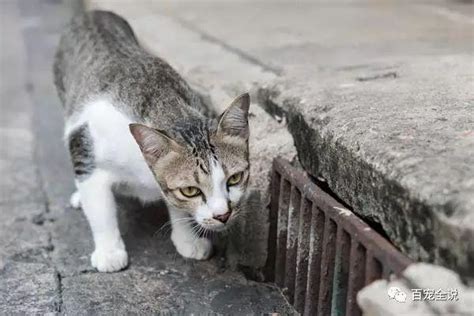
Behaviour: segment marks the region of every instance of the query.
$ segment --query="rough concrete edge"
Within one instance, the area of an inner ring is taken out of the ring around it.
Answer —
[[[474,232],[465,230],[460,232],[444,217],[445,211],[444,206],[432,205],[415,197],[399,183],[389,178],[378,170],[371,164],[358,157],[350,150],[342,145],[329,133],[323,137],[317,130],[312,129],[301,114],[291,104],[298,104],[301,100],[294,98],[281,97],[283,91],[276,84],[261,87],[258,92],[258,102],[269,114],[285,118],[288,123],[288,129],[294,139],[300,161],[305,170],[317,178],[323,173],[332,191],[352,207],[355,212],[365,219],[381,227],[392,242],[403,252],[413,259],[440,264],[459,272],[466,282],[474,277],[474,270],[470,267],[474,266],[474,244],[468,241],[474,240]],[[383,214],[383,217],[368,216],[357,207],[359,201],[370,195],[384,198],[377,198],[377,214]],[[404,225],[400,225],[403,229],[410,230],[416,236],[416,240],[410,240],[406,238],[407,232],[386,224],[397,214],[402,214],[405,221]],[[431,209],[435,209],[435,221],[424,221],[427,225],[422,227],[413,225],[413,216],[425,220]],[[366,186],[362,190],[353,183],[348,183],[342,178],[349,174],[357,174],[351,178],[366,179],[358,183]],[[401,206],[401,201],[409,201],[411,211],[408,215]],[[317,148],[305,153],[302,149],[309,144],[316,145]],[[351,194],[357,190],[358,194],[355,200]],[[453,244],[460,245],[457,249],[452,248]],[[434,255],[430,255],[427,250],[434,251]],[[387,208],[395,212],[384,212]],[[390,201],[390,205],[383,204]]]

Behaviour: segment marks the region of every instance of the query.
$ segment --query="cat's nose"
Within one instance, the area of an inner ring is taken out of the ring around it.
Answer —
[[[225,213],[226,214],[217,215],[213,216],[213,218],[223,223],[226,223],[228,220],[231,214],[230,210],[229,212]]]

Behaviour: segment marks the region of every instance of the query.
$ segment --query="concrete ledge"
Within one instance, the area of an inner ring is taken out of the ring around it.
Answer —
[[[380,224],[392,242],[415,260],[434,262],[448,266],[469,277],[474,276],[472,268],[474,264],[474,182],[474,141],[472,127],[472,68],[466,67],[473,58],[466,55],[438,58],[425,58],[399,65],[395,70],[386,70],[364,75],[358,70],[340,77],[334,76],[323,84],[312,81],[291,80],[278,82],[270,86],[260,89],[259,100],[269,113],[286,118],[297,148],[300,161],[305,169],[314,176],[324,177],[332,190],[364,218]],[[360,81],[355,78],[377,78],[377,74],[381,80]],[[385,73],[396,73],[395,78],[384,78]],[[347,81],[347,77],[353,77],[353,81]]]

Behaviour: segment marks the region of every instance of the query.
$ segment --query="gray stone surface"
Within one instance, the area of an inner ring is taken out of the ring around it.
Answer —
[[[332,190],[353,208],[356,213],[380,225],[393,243],[414,259],[439,263],[455,269],[465,276],[474,277],[474,199],[473,64],[474,21],[472,4],[460,1],[385,1],[381,4],[370,1],[285,1],[281,2],[261,1],[250,4],[245,1],[154,1],[137,6],[134,1],[90,1],[100,7],[114,10],[128,17],[146,44],[168,60],[179,70],[215,95],[252,82],[258,88],[259,104],[279,121],[287,122],[304,168],[313,175],[325,178]],[[254,69],[247,77],[238,75],[239,69]],[[281,148],[274,148],[273,153],[266,152],[266,157],[278,155]],[[184,30],[194,34],[183,36]]]
[[[146,314],[158,311],[172,314],[185,313],[206,314],[212,312],[222,314],[258,314],[271,311],[285,312],[281,305],[281,297],[275,289],[251,282],[242,282],[242,278],[227,274],[225,279],[221,278],[219,274],[203,275],[198,271],[183,273],[180,268],[159,270],[151,268],[145,269],[137,269],[133,268],[118,274],[85,274],[72,278],[66,278],[63,282],[65,290],[63,290],[64,308],[64,313],[93,314]]]
[[[4,315],[35,314],[53,314],[59,311],[61,304],[59,281],[58,276],[54,269],[43,263],[21,262],[12,261],[0,270],[0,314]]]
[[[2,204],[0,215],[0,260],[4,260],[9,257],[28,253],[43,249],[49,249],[51,246],[49,233],[44,229],[45,213],[44,205],[32,203],[17,203],[15,204]]]
[[[26,57],[24,43],[18,40],[21,36],[21,26],[14,15],[7,14],[17,5],[10,1],[1,1],[2,8],[0,25],[2,30],[9,30],[8,34],[1,37],[1,52],[0,65],[2,74],[1,87],[0,144],[0,173],[2,177],[0,184],[0,203],[23,201],[37,201],[42,199],[42,193],[40,188],[37,169],[34,163],[34,136],[32,132],[32,117],[30,100],[25,90],[26,78]]]
[[[395,57],[408,58],[415,56],[457,54],[461,52],[470,53],[473,45],[468,39],[473,35],[472,26],[474,22],[472,15],[472,8],[458,1],[446,1],[442,0],[426,1],[421,0],[397,1],[392,0],[378,3],[368,0],[300,1],[296,3],[292,1],[257,1],[251,5],[246,1],[236,1],[155,1],[153,13],[164,13],[177,18],[190,28],[205,34],[205,38],[220,43],[271,72],[282,74],[293,72],[312,74],[317,69],[357,68],[364,65],[371,66],[377,60]]]
[[[287,313],[293,312],[277,288],[247,280],[241,273],[228,269],[221,246],[216,248],[216,256],[208,262],[186,261],[177,254],[170,240],[165,206],[160,203],[143,207],[138,202],[118,196],[121,229],[129,253],[130,265],[125,271],[112,274],[100,274],[91,268],[89,258],[93,245],[88,225],[82,211],[70,208],[67,203],[74,186],[67,154],[62,141],[63,119],[51,76],[52,58],[61,28],[72,13],[72,2],[43,0],[39,1],[17,1],[1,1],[2,42],[1,49],[1,78],[0,165],[2,174],[0,208],[0,314],[156,314],[160,312],[210,314],[251,314],[276,312]]]

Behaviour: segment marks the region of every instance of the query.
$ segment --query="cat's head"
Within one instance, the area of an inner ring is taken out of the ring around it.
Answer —
[[[223,230],[231,224],[240,211],[240,204],[246,192],[249,178],[249,153],[248,140],[249,136],[248,115],[250,99],[248,94],[243,94],[235,99],[218,120],[206,120],[199,118],[189,118],[177,123],[171,132],[165,132],[139,124],[131,124],[130,129],[155,177],[161,188],[167,202],[174,208],[187,213],[200,225],[208,230],[219,231]]]

